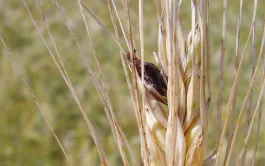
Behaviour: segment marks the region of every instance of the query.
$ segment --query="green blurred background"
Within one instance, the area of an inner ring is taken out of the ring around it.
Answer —
[[[86,165],[100,165],[99,157],[80,111],[64,81],[48,52],[30,18],[21,0],[0,0],[0,32],[32,90],[67,152],[73,165],[77,166]],[[30,94],[22,81],[4,47],[0,43],[0,154],[0,165],[6,166],[21,165],[29,166],[33,165],[48,166],[67,165],[65,158]],[[102,143],[112,165],[122,165],[121,158],[116,148],[106,116],[98,95],[84,64],[81,54],[77,47],[73,38],[66,27],[60,14],[52,0],[40,0],[41,7],[47,19],[48,24],[78,96]],[[103,71],[103,79],[105,83],[116,115],[130,142],[140,159],[140,144],[136,122],[131,100],[122,67],[118,48],[110,38],[91,17],[87,17],[94,48]],[[208,142],[207,143],[207,154],[212,153],[216,147],[216,109],[219,81],[219,63],[222,23],[222,1],[210,1],[210,31],[212,63],[211,74],[212,92]],[[223,116],[225,113],[229,94],[234,75],[235,44],[239,1],[229,1],[228,6],[226,50],[225,61]],[[92,47],[89,41],[77,1],[71,0],[57,0],[88,58],[92,68],[98,77],[97,67],[93,56]],[[154,62],[152,51],[157,50],[157,22],[155,6],[153,1],[144,1],[145,56],[148,60]],[[249,83],[251,74],[252,52],[250,44],[240,77],[237,98],[237,113],[241,106]],[[85,4],[99,16],[111,31],[113,31],[106,0],[84,0]],[[240,56],[243,50],[250,26],[252,17],[253,1],[245,1],[243,7],[243,15],[240,45]],[[48,33],[35,1],[31,0],[26,1],[42,33],[50,46],[52,46]],[[260,48],[263,25],[263,19],[265,4],[264,0],[260,0],[257,11],[257,48]],[[262,127],[265,123],[264,117],[262,117],[260,138],[256,165],[265,165],[265,133]],[[190,2],[185,1],[182,10],[183,31],[186,36],[190,29]],[[137,1],[131,1],[130,5],[132,14],[133,29],[138,45],[139,41]],[[256,106],[257,98],[260,91],[263,66],[260,65],[256,83],[253,91],[254,96],[252,111]],[[236,158],[243,145],[245,115],[241,126],[234,155]],[[247,164],[251,163],[256,126],[255,124],[247,151]],[[124,22],[126,18],[121,2],[116,2]]]

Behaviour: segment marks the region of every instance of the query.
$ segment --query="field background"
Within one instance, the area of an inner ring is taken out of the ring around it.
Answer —
[[[32,22],[21,0],[0,0],[0,32],[31,88],[59,138],[62,142],[73,165],[77,166],[86,165],[100,165],[99,157],[81,114],[72,96],[48,52]],[[5,166],[21,165],[28,166],[50,166],[67,165],[65,158],[32,98],[15,69],[2,44],[0,44],[0,165]],[[108,122],[98,95],[92,83],[74,39],[67,29],[61,16],[52,0],[40,0],[41,6],[67,70],[83,107],[96,130],[112,165],[122,165],[121,159],[114,142]],[[130,142],[140,158],[140,142],[133,108],[122,67],[118,48],[108,35],[92,18],[88,16],[88,23],[96,55],[102,67],[104,80],[116,115]],[[219,81],[219,62],[221,41],[223,2],[219,1],[210,1],[210,37],[211,41],[212,69],[211,74],[212,92],[207,150],[208,155],[216,149],[216,109]],[[235,44],[239,1],[229,1],[228,6],[226,50],[225,61],[223,117],[227,107],[227,102],[234,75]],[[95,61],[77,1],[71,0],[58,0],[63,11],[82,47],[94,71],[98,74]],[[155,6],[153,1],[144,1],[145,56],[148,60],[154,62],[152,51],[157,50],[157,33],[158,27]],[[239,82],[237,98],[237,113],[240,108],[250,80],[251,73],[252,53],[250,43]],[[113,31],[106,0],[84,0],[85,4],[99,16],[111,31]],[[245,1],[243,6],[242,27],[240,45],[240,56],[244,47],[252,17],[253,1]],[[48,36],[48,32],[34,0],[26,0],[33,15],[42,33],[51,47],[52,45]],[[264,115],[262,119],[256,165],[265,165],[265,133],[263,128],[265,121]],[[260,48],[263,25],[265,4],[265,0],[260,0],[257,11],[257,48]],[[189,1],[184,1],[182,12],[183,32],[186,37],[191,26]],[[138,18],[137,1],[131,1],[131,7],[133,26],[137,42],[139,42]],[[254,89],[253,108],[255,108],[260,87],[263,68],[261,64]],[[254,124],[253,132],[248,148],[246,161],[251,163],[256,128]],[[235,157],[241,151],[244,135],[244,124],[240,129],[238,141],[236,142]],[[117,2],[121,16],[125,19],[121,3]]]

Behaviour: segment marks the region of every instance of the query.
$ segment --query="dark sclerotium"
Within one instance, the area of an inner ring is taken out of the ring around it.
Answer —
[[[144,78],[145,82],[144,83],[146,88],[148,85],[152,87],[151,90],[148,90],[152,95],[155,99],[165,104],[167,104],[167,98],[167,76],[152,63],[148,62],[144,62]],[[140,78],[142,77],[141,72],[141,60],[134,55],[133,54],[133,60],[137,73]],[[130,66],[132,67],[131,56],[130,58],[130,53],[127,54],[127,59]],[[159,95],[158,95],[154,92],[156,91]],[[134,54],[135,54],[136,51],[134,49]]]

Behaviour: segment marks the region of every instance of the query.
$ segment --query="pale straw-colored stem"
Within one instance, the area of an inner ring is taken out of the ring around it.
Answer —
[[[220,142],[222,130],[222,112],[221,114],[222,109],[223,93],[224,88],[223,90],[224,83],[223,79],[224,75],[224,65],[225,47],[226,33],[227,15],[227,0],[223,0],[223,27],[222,32],[221,47],[220,64],[220,69],[219,86],[219,92],[217,104],[216,115],[217,128],[216,133],[217,131],[217,146],[219,142]],[[218,162],[218,159],[217,160]]]
[[[210,75],[211,69],[211,51],[210,47],[211,49],[210,34],[210,21],[209,6],[209,2],[210,4],[209,0],[207,0],[206,3],[206,9],[205,7],[206,13],[206,23],[205,27],[206,33],[206,39],[205,37],[206,43],[205,41],[206,45],[206,56],[207,54],[206,59],[207,57],[206,64],[206,68],[207,72],[206,73],[208,93],[208,97],[211,98],[211,73]],[[207,125],[205,126],[208,126],[208,121],[207,119]],[[209,114],[209,111],[208,112]]]
[[[143,15],[143,0],[139,0],[139,7],[138,5],[139,13],[139,24],[140,40],[140,44],[141,62],[141,79],[142,85],[141,83],[142,94],[146,93],[145,92],[144,83],[144,78],[145,74],[144,69],[144,33],[143,24],[144,20]],[[142,95],[142,108],[140,114],[140,118],[142,122],[142,126],[139,127],[143,127],[142,129],[143,139],[141,139],[142,150],[144,162],[145,165],[150,165],[150,159],[148,150],[146,132],[147,132],[145,127],[143,126],[146,126],[145,111],[145,95]]]
[[[261,101],[259,109],[259,113],[257,122],[257,126],[255,138],[255,142],[254,147],[252,161],[252,166],[255,166],[256,159],[256,155],[258,147],[259,139],[260,130],[261,118],[262,110],[261,112],[262,108],[262,98]],[[263,72],[263,81],[265,78],[265,55],[264,53]],[[253,33],[256,33],[256,31],[253,31]],[[255,47],[254,50],[256,50]],[[254,28],[255,30],[255,27]]]
[[[227,158],[231,145],[231,143],[234,132],[236,117],[236,107],[237,97],[236,99],[237,93],[237,86],[235,92],[235,93],[232,105],[232,109],[231,111],[232,117],[230,121],[230,125],[228,131],[228,137],[226,149],[224,160],[224,164],[226,164]],[[236,39],[235,57],[235,68],[234,77],[235,77],[238,67],[239,52],[240,40],[241,25],[243,4],[243,0],[240,0],[240,4],[238,16],[237,30]]]
[[[201,7],[200,11],[202,11],[201,15],[199,15],[200,19],[201,38],[201,56],[200,77],[200,117],[202,129],[202,137],[205,138],[206,138],[207,130],[207,125],[206,127],[207,121],[207,113],[205,107],[205,74],[206,58],[205,58],[207,54],[206,50],[206,27],[205,29],[206,23],[206,13],[205,6],[206,8],[206,3],[205,1],[201,1]],[[205,148],[204,146],[203,148]]]
[[[256,45],[256,24],[255,22],[257,21],[254,21],[253,27],[253,31],[252,48],[252,65],[251,78],[253,77],[255,69],[257,56]],[[251,117],[252,104],[253,96],[253,89],[252,87],[251,93],[249,97],[249,104],[247,112],[246,120],[245,131],[245,138],[246,138],[250,123]],[[243,151],[243,155],[242,157],[241,164],[239,164],[243,166],[245,165],[246,153],[246,147]]]

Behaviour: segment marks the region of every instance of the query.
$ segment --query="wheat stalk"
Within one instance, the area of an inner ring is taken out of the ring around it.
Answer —
[[[134,2],[127,0],[121,0],[123,9],[119,7],[114,0],[106,0],[114,32],[81,0],[75,1],[79,8],[92,52],[97,67],[98,79],[91,66],[89,56],[87,56],[57,0],[53,0],[54,4],[59,12],[64,23],[76,44],[88,73],[103,105],[116,147],[124,165],[131,165],[161,166],[165,165],[176,166],[189,166],[202,165],[209,166],[230,165],[236,145],[244,111],[249,103],[245,125],[244,141],[241,152],[238,154],[237,165],[244,165],[247,154],[247,147],[252,131],[256,116],[258,115],[257,128],[252,164],[255,165],[261,122],[261,108],[265,83],[263,72],[262,84],[255,109],[251,115],[252,104],[255,105],[253,91],[259,70],[259,66],[264,49],[265,37],[265,27],[261,38],[261,45],[259,49],[257,45],[256,20],[258,1],[254,0],[253,15],[244,49],[240,58],[240,38],[242,22],[243,0],[240,0],[235,49],[235,74],[227,105],[227,110],[223,111],[225,80],[224,82],[225,71],[226,45],[228,41],[227,37],[228,0],[223,0],[223,25],[221,35],[221,43],[219,88],[217,105],[210,107],[210,103],[212,95],[211,74],[211,49],[210,16],[211,3],[207,0],[191,0],[190,7],[191,28],[186,35],[183,28],[182,11],[183,3],[188,3],[176,0],[153,0],[156,9],[158,38],[156,42],[157,48],[153,53],[156,64],[144,60],[149,59],[146,53],[146,35],[144,29],[146,24],[144,0],[138,0],[138,16],[139,26],[136,31],[139,31],[139,37],[136,35],[131,14],[131,6]],[[97,57],[89,24],[90,17],[94,19],[107,33],[115,43],[120,52],[120,57],[128,86],[137,123],[141,147],[141,161],[140,164],[131,145],[118,121],[108,93],[102,69]],[[26,1],[22,0],[32,22],[75,101],[86,123],[87,127],[96,147],[102,165],[110,165],[109,156],[105,151],[96,131],[86,114],[70,78],[70,74],[67,70],[41,6],[39,0],[35,2],[45,24],[53,50],[44,37]],[[236,113],[237,98],[240,76],[251,38],[253,38],[252,70],[249,85],[238,115]],[[65,149],[48,120],[24,77],[15,60],[11,59],[16,66],[23,82],[28,89],[62,151],[69,165],[73,165]],[[211,136],[208,133],[210,114],[211,109],[216,110],[216,149],[210,149],[215,152],[207,158],[207,143]],[[1,34],[0,39],[11,58],[12,54],[8,49],[4,39]],[[256,58],[256,50],[260,51]],[[226,139],[227,128],[229,135]],[[226,118],[222,121],[223,114]]]

